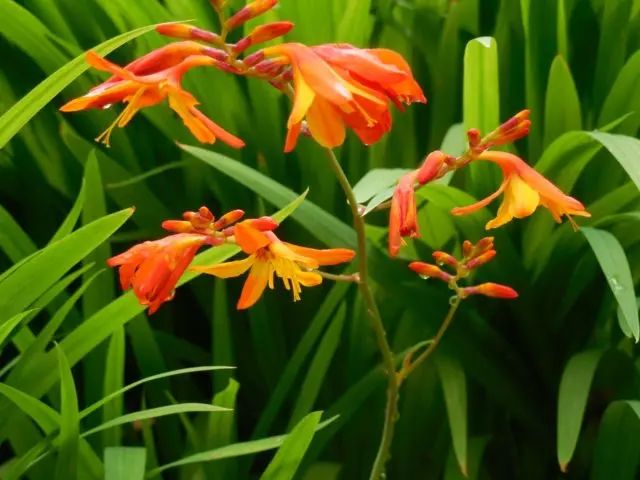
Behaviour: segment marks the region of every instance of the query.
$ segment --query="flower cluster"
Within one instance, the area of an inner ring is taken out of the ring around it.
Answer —
[[[162,228],[175,233],[161,239],[136,245],[127,251],[108,260],[108,266],[119,267],[120,282],[123,290],[132,289],[142,305],[149,305],[149,314],[153,314],[163,303],[173,299],[175,286],[193,260],[198,250],[205,245],[214,247],[226,244],[236,244],[250,256],[245,259],[212,266],[195,266],[190,269],[195,272],[206,273],[222,278],[237,276],[252,268],[238,303],[238,309],[244,309],[253,305],[259,299],[267,285],[274,289],[274,275],[281,278],[287,290],[292,290],[295,301],[300,299],[301,286],[311,287],[322,283],[322,277],[317,270],[320,266],[335,265],[350,261],[356,255],[352,250],[342,249],[317,250],[283,242],[272,232],[280,225],[270,217],[239,221],[245,214],[240,210],[231,211],[217,220],[207,207],[201,207],[198,212],[185,212],[182,220],[163,221]]]
[[[463,287],[458,286],[459,281],[468,277],[472,272],[493,259],[496,255],[493,237],[485,237],[475,245],[465,239],[462,248],[462,258],[458,260],[453,256],[445,252],[437,251],[432,254],[437,265],[420,262],[412,262],[408,267],[424,278],[434,278],[444,282],[453,290],[458,298],[463,299],[473,295],[482,295],[490,297],[508,299],[518,298],[518,294],[510,287],[494,283],[483,283],[479,285]],[[456,273],[449,273],[441,268],[447,266]]]
[[[438,151],[430,153],[419,168],[405,175],[399,180],[391,202],[389,226],[389,254],[396,257],[404,243],[403,237],[415,238],[419,236],[415,195],[415,189],[441,177],[449,172],[463,167],[474,161],[488,161],[497,164],[503,173],[503,180],[497,191],[486,198],[472,205],[452,209],[452,215],[465,215],[480,210],[504,193],[504,197],[496,218],[487,223],[486,228],[493,229],[501,226],[515,218],[523,218],[533,214],[539,205],[546,207],[559,224],[565,215],[573,227],[577,230],[577,225],[570,215],[590,217],[582,203],[564,193],[520,158],[514,154],[490,150],[490,148],[507,144],[527,135],[530,128],[529,111],[525,110],[516,115],[482,139],[477,129],[470,129],[467,133],[469,145],[467,151],[457,158]]]
[[[289,120],[285,151],[292,151],[301,132],[310,135],[323,146],[332,148],[343,144],[347,126],[367,145],[375,143],[391,130],[392,120],[390,110],[391,102],[402,109],[404,104],[427,101],[424,94],[412,75],[409,65],[399,54],[387,49],[360,49],[348,44],[328,44],[310,47],[299,43],[285,43],[259,50],[239,60],[247,49],[287,34],[294,27],[291,22],[281,21],[259,26],[235,43],[226,43],[228,33],[277,5],[277,0],[255,0],[226,20],[222,14],[223,1],[211,1],[221,18],[222,32],[218,34],[189,25],[173,23],[159,25],[155,30],[164,36],[181,40],[155,50],[123,67],[115,65],[93,52],[87,52],[87,62],[96,69],[110,73],[111,77],[81,97],[73,100],[61,107],[62,111],[69,112],[95,108],[107,108],[116,103],[125,103],[126,107],[109,128],[96,139],[108,146],[114,127],[125,127],[140,109],[161,103],[165,98],[199,142],[213,144],[218,138],[233,148],[243,148],[244,142],[213,122],[197,108],[198,101],[181,86],[181,80],[188,71],[197,67],[214,67],[234,74],[264,79],[293,98],[293,107]]]

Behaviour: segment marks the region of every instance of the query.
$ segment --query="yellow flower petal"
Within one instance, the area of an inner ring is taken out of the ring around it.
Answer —
[[[210,266],[194,266],[190,268],[191,271],[213,275],[219,278],[228,278],[240,276],[248,270],[255,262],[255,255],[251,255],[243,260],[228,262]]]
[[[536,209],[540,202],[540,197],[538,192],[517,175],[512,175],[509,180],[505,193],[505,197],[504,202],[509,205],[511,215],[517,218],[523,218],[532,214]]]
[[[307,116],[307,121],[309,129],[314,139],[321,145],[326,148],[334,148],[340,145],[344,142],[346,134],[346,128],[342,118],[334,106],[327,101],[318,97],[309,108]]]

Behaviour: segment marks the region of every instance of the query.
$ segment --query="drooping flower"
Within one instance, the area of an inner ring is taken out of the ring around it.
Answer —
[[[112,104],[122,102],[128,104],[108,129],[95,140],[109,146],[110,136],[114,128],[126,126],[136,113],[142,108],[158,104],[167,98],[170,106],[182,119],[185,124],[199,141],[206,143],[214,143],[218,137],[232,147],[237,148],[244,146],[244,142],[226,131],[217,125],[196,108],[199,103],[192,95],[181,87],[182,76],[190,69],[199,66],[215,66],[220,63],[214,58],[203,55],[188,56],[179,63],[169,68],[146,75],[137,75],[112,63],[91,51],[86,54],[87,62],[95,68],[112,74],[120,81],[109,81],[86,94],[65,104],[60,110],[64,112],[78,111],[93,108],[107,108]]]
[[[389,236],[388,240],[389,252],[390,256],[397,256],[400,249],[404,244],[403,237],[416,238],[420,236],[417,220],[417,209],[415,195],[415,183],[425,185],[436,178],[448,156],[442,152],[436,151],[429,154],[419,168],[404,175],[398,182],[392,198],[389,221]]]
[[[484,160],[494,162],[501,168],[504,178],[498,190],[485,199],[469,206],[456,208],[451,211],[455,215],[463,215],[474,212],[486,206],[504,192],[504,199],[498,211],[496,218],[487,223],[486,228],[491,229],[499,227],[516,218],[523,218],[530,215],[541,205],[549,209],[554,219],[560,224],[562,215],[567,217],[574,229],[579,228],[570,215],[590,217],[583,204],[574,198],[566,195],[559,189],[520,158],[515,155],[509,153],[493,151],[486,151],[478,156],[476,160]]]
[[[321,266],[334,265],[350,261],[356,253],[351,250],[345,249],[334,249],[318,250],[299,246],[283,242],[271,231],[259,231],[252,223],[242,222],[234,227],[235,240],[245,253],[250,254],[247,258],[211,266],[196,266],[191,268],[193,271],[210,274],[220,278],[237,277],[250,270],[237,305],[237,309],[246,309],[255,304],[261,296],[267,286],[274,289],[274,276],[280,277],[286,289],[292,291],[294,301],[300,300],[301,287],[318,286],[322,281],[322,276],[314,271]]]
[[[200,248],[207,243],[207,235],[182,233],[168,236],[158,240],[145,242],[134,246],[125,252],[109,259],[106,264],[111,267],[119,267],[120,284],[123,290],[131,288],[141,304],[149,306],[149,314],[155,313],[162,304],[173,299],[175,286]]]
[[[309,132],[318,143],[331,149],[344,143],[347,126],[353,129],[363,143],[369,145],[379,140],[391,127],[391,117],[389,109],[389,99],[405,98],[399,93],[390,93],[379,85],[403,85],[409,74],[392,64],[385,64],[376,55],[354,47],[342,48],[331,46],[308,47],[298,43],[286,43],[266,48],[261,52],[268,57],[285,58],[290,62],[294,87],[294,103],[288,122],[288,133],[284,151],[289,152],[294,148],[302,128],[302,121],[306,120]],[[401,88],[407,99],[411,96]],[[414,100],[420,97],[412,96]]]

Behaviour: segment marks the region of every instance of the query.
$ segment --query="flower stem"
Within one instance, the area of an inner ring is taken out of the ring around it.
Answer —
[[[402,368],[397,375],[398,385],[401,385],[404,380],[421,364],[430,356],[439,344],[440,341],[451,324],[457,310],[461,303],[462,298],[458,296],[452,303],[448,313],[435,336],[431,341],[425,351],[414,361],[405,361]]]
[[[385,465],[388,460],[393,437],[395,422],[398,415],[397,410],[399,386],[395,368],[394,356],[389,345],[383,323],[369,283],[366,239],[364,218],[359,214],[358,205],[353,190],[333,150],[329,148],[325,148],[329,163],[337,178],[346,196],[352,212],[354,225],[357,234],[359,265],[360,289],[382,358],[384,368],[386,372],[388,381],[387,392],[387,399],[382,436],[378,452],[371,471],[370,480],[379,480],[384,475]]]
[[[349,274],[333,274],[318,270],[310,270],[319,275],[325,279],[333,281],[338,281],[358,283],[360,282],[360,277],[359,273]]]

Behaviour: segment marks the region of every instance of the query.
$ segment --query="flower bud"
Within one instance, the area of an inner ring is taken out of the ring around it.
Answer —
[[[477,268],[487,263],[493,259],[496,254],[496,250],[490,250],[480,255],[475,257],[467,262],[466,262],[465,266],[468,270],[472,270]]]
[[[256,27],[250,34],[242,39],[232,47],[234,51],[237,55],[243,52],[251,46],[269,41],[284,35],[290,31],[294,27],[293,23],[285,21],[280,21]]]
[[[230,31],[240,26],[250,20],[266,12],[275,6],[278,2],[278,0],[255,0],[240,10],[224,23],[224,28],[226,31]]]
[[[441,167],[445,162],[448,155],[440,151],[434,151],[429,154],[422,165],[418,170],[416,179],[420,185],[424,185],[429,182],[435,179]]]
[[[473,149],[479,146],[481,142],[481,135],[478,129],[474,128],[467,130],[467,135],[469,146]]]
[[[224,215],[214,223],[213,228],[216,230],[220,230],[236,222],[244,216],[244,211],[237,209],[238,210],[233,210],[229,212]]]
[[[243,63],[248,67],[252,67],[263,61],[265,59],[265,55],[263,51],[259,49],[259,51],[253,53],[247,56],[243,59]]]
[[[409,264],[409,268],[415,272],[422,276],[438,279],[448,283],[455,278],[451,275],[443,271],[437,266],[421,262],[413,262]]]
[[[467,258],[471,256],[474,250],[474,246],[469,240],[465,240],[463,243],[462,248],[463,256]]]
[[[250,219],[243,222],[245,224],[251,227],[260,231],[271,231],[278,227],[279,223],[272,218],[268,216],[264,216],[257,219]]]
[[[513,299],[518,297],[518,293],[510,287],[494,283],[484,283],[479,285],[470,287],[466,287],[460,290],[461,295],[464,297],[472,295],[482,295],[494,298]]]
[[[210,44],[219,45],[223,42],[217,34],[186,24],[170,23],[166,23],[156,26],[156,31],[164,36],[181,39],[202,41]]]
[[[221,11],[224,7],[227,2],[227,0],[210,0],[210,2],[213,8],[217,11]]]
[[[194,229],[193,225],[189,221],[172,220],[169,220],[162,222],[161,226],[165,230],[172,232],[179,233],[193,233]]]
[[[477,255],[481,254],[489,250],[493,249],[494,241],[494,237],[484,237],[476,244],[474,253]]]
[[[434,259],[437,263],[450,266],[458,269],[459,263],[457,259],[451,255],[445,252],[439,251],[435,251],[432,255]]]

